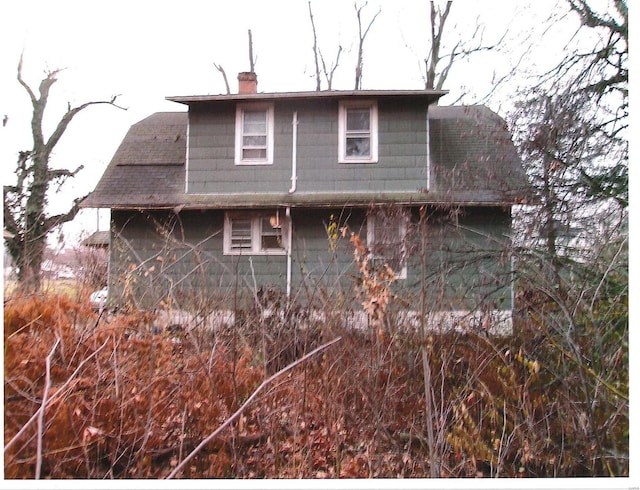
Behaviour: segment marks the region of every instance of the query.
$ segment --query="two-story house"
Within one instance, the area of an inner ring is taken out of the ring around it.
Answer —
[[[93,193],[83,202],[84,207],[111,208],[110,297],[113,303],[128,301],[149,308],[168,303],[185,309],[197,303],[233,309],[269,290],[300,302],[312,302],[321,297],[342,304],[352,294],[359,278],[348,233],[356,232],[367,246],[372,266],[390,265],[397,279],[393,287],[403,290],[404,306],[415,310],[417,293],[426,291],[429,311],[474,312],[498,312],[508,322],[513,305],[510,251],[511,207],[528,196],[527,180],[504,120],[484,106],[440,107],[436,101],[447,92],[432,90],[379,90],[258,93],[255,73],[239,74],[238,94],[167,97],[171,101],[188,106],[188,112],[155,113],[130,128]]]

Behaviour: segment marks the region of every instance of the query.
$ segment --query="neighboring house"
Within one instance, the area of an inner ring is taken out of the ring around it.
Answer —
[[[109,245],[110,237],[110,231],[106,230],[99,230],[94,232],[82,241],[81,245],[88,247],[100,249],[108,249]]]
[[[415,310],[421,290],[426,292],[429,311],[498,312],[509,321],[513,305],[509,251],[512,206],[528,198],[530,189],[504,120],[484,106],[444,107],[435,105],[444,91],[428,90],[384,91],[329,91],[286,93],[257,93],[255,74],[241,74],[239,94],[167,97],[171,101],[186,105],[188,112],[155,113],[131,127],[96,188],[82,206],[111,208],[110,295],[112,303],[128,301],[150,308],[168,304],[184,308],[205,304],[212,308],[233,309],[271,293],[271,297],[289,297],[299,302],[352,301],[358,273],[350,240],[339,235],[346,226],[368,245],[372,265],[389,264],[398,279],[393,287],[402,291],[406,308]]]

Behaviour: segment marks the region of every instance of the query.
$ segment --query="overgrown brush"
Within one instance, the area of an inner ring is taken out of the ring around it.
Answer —
[[[237,317],[235,325],[203,335],[186,326],[178,336],[175,332],[153,333],[150,315],[117,315],[106,319],[65,299],[50,297],[43,301],[15,297],[5,304],[5,476],[11,478],[165,478],[194,448],[225,421],[272,371],[311,350],[318,342],[341,336],[342,340],[310,362],[302,364],[275,381],[231,425],[197,454],[178,476],[185,478],[234,477],[238,478],[405,477],[430,477],[432,461],[438,461],[440,476],[533,476],[537,477],[628,474],[628,459],[594,463],[601,453],[628,454],[628,404],[614,402],[612,393],[601,396],[590,420],[584,420],[584,401],[565,384],[572,371],[566,358],[532,321],[523,322],[516,337],[492,338],[471,332],[427,336],[433,405],[425,406],[422,357],[423,335],[397,326],[388,314],[386,331],[347,328],[337,311],[329,314],[319,323],[301,308],[265,318],[261,308]],[[588,426],[615,429],[596,450]],[[429,451],[427,417],[433,420],[433,455]]]
[[[195,350],[186,342],[178,343],[167,335],[152,334],[144,316],[115,317],[108,323],[99,320],[88,310],[70,308],[71,304],[55,298],[40,302],[29,299],[14,299],[5,305],[5,469],[6,478],[33,478],[38,467],[43,478],[140,478],[161,477],[204,437],[213,425],[221,423],[251,392],[262,377],[261,367],[253,365],[248,352],[243,352],[233,366],[224,347],[214,344],[206,351]],[[200,459],[196,458],[184,476],[227,476],[231,468],[228,446],[219,441]],[[33,416],[41,409],[45,396],[47,400],[43,415],[44,424],[39,426]],[[85,324],[93,324],[94,328],[87,330]]]

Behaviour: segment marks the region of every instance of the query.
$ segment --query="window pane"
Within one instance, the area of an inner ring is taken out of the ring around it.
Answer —
[[[401,273],[406,263],[405,235],[406,231],[406,218],[401,214],[394,213],[387,215],[383,213],[379,215],[370,217],[370,222],[373,227],[372,241],[369,245],[372,256],[372,264],[374,268],[383,267],[386,263],[396,274]]]
[[[246,134],[266,134],[267,128],[267,113],[265,110],[257,111],[250,111],[244,110],[244,117],[243,132]]]
[[[280,227],[276,228],[273,227],[271,221],[271,217],[263,217],[261,220],[261,247],[263,250],[272,249],[283,249],[281,229]]]
[[[370,157],[370,138],[366,137],[347,137],[346,142],[346,157]]]
[[[242,158],[247,160],[256,159],[261,159],[263,160],[267,158],[267,153],[266,149],[255,149],[245,148],[242,152]]]
[[[381,220],[377,219],[375,225],[375,240],[378,245],[391,247],[396,246],[402,243],[401,223],[397,220]]]
[[[266,136],[243,136],[243,146],[248,147],[266,147],[267,142],[266,140]]]
[[[370,130],[370,112],[368,108],[360,109],[351,109],[347,108],[347,131],[355,131]]]
[[[263,250],[272,249],[282,249],[282,242],[280,236],[266,236],[262,235],[262,242],[261,246]]]

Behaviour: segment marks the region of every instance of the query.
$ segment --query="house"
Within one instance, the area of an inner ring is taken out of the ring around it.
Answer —
[[[353,245],[340,232],[356,233],[368,247],[370,267],[390,265],[405,305],[416,305],[422,293],[430,312],[454,312],[465,317],[470,312],[496,312],[508,323],[513,305],[509,254],[512,206],[527,199],[530,188],[504,120],[484,106],[440,107],[436,101],[447,92],[435,90],[382,90],[258,93],[255,73],[242,73],[237,94],[166,97],[187,107],[187,112],[156,113],[131,126],[93,193],[83,202],[84,207],[111,208],[110,297],[113,303],[131,302],[149,309],[168,304],[188,308],[203,304],[234,309],[268,296],[310,303],[323,300],[325,305],[355,303],[354,289],[359,273],[354,263]]]

